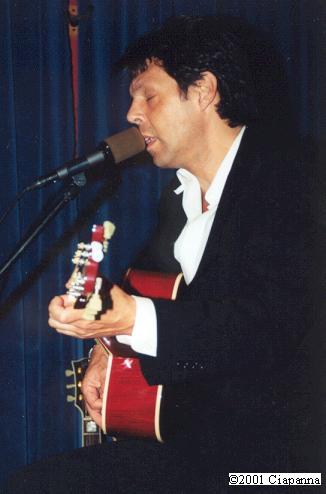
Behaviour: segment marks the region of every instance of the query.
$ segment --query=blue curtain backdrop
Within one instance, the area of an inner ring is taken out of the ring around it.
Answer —
[[[154,168],[145,155],[131,161],[121,172],[121,184],[115,173],[102,172],[89,176],[87,188],[82,191],[80,197],[61,212],[1,279],[0,319],[2,342],[0,348],[1,421],[0,458],[0,479],[25,464],[48,455],[80,446],[78,414],[66,400],[64,369],[70,366],[70,360],[82,356],[85,351],[83,343],[56,334],[47,327],[47,305],[52,296],[63,291],[64,284],[71,270],[70,261],[77,239],[86,239],[91,224],[109,218],[118,226],[104,270],[117,282],[135,254],[146,241],[156,222],[156,208],[161,189],[171,175]],[[325,19],[322,1],[288,0],[80,0],[79,101],[79,153],[92,149],[101,139],[126,127],[125,115],[128,107],[128,81],[124,75],[113,75],[113,63],[127,45],[139,35],[157,26],[171,14],[228,14],[240,17],[264,31],[282,57],[296,127],[304,139],[321,140],[325,126],[323,73]],[[0,30],[1,34],[0,63],[1,76],[0,101],[2,116],[0,123],[1,190],[0,214],[16,194],[34,180],[72,158],[74,146],[70,56],[67,23],[67,1],[36,0],[22,1],[0,0]],[[2,265],[30,226],[59,192],[61,186],[57,185],[29,193],[0,227],[2,245],[0,259]]]

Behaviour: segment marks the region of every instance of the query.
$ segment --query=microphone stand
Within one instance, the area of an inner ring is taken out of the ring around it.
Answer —
[[[44,215],[40,219],[29,234],[26,235],[19,243],[15,251],[4,264],[0,270],[0,276],[2,276],[18,258],[49,222],[50,220],[54,218],[63,207],[73,199],[77,197],[82,187],[86,185],[87,181],[86,177],[84,173],[80,173],[72,177],[72,181],[64,189],[57,200],[53,204],[49,211]]]

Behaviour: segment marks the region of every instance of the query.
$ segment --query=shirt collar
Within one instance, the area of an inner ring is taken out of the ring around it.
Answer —
[[[208,210],[214,209],[218,206],[226,181],[238,150],[246,127],[243,126],[220,165],[211,184],[210,185],[205,195],[205,198],[208,204]],[[187,170],[182,168],[177,171],[177,176],[181,184],[174,191],[177,195],[183,192],[192,190],[192,207],[201,211],[201,195],[199,182],[196,176]]]

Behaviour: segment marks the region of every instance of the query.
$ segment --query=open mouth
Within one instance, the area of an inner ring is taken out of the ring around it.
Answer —
[[[156,138],[154,137],[144,136],[144,138],[147,148],[151,146],[156,140]]]

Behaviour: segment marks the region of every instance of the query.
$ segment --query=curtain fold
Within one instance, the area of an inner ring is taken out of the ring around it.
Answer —
[[[78,238],[87,241],[91,225],[108,218],[116,224],[117,230],[112,240],[108,258],[103,269],[115,281],[119,281],[132,259],[149,237],[156,223],[156,210],[161,189],[171,176],[171,172],[162,171],[152,165],[148,156],[144,154],[113,170],[101,170],[88,175],[88,184],[77,200],[67,206],[31,245],[5,276],[0,279],[0,324],[2,339],[0,351],[1,406],[0,479],[27,462],[80,445],[79,414],[66,400],[66,382],[64,372],[71,360],[82,356],[88,345],[57,334],[47,326],[47,304],[55,294],[61,293],[71,270],[70,260]],[[293,111],[293,122],[303,139],[321,140],[325,122],[321,102],[325,100],[325,89],[322,78],[324,49],[322,43],[324,20],[323,2],[297,0],[79,0],[79,137],[78,154],[90,151],[102,139],[127,127],[125,116],[129,105],[128,80],[125,74],[114,74],[113,65],[128,44],[141,34],[159,25],[168,17],[175,14],[227,14],[241,17],[264,32],[281,56],[280,74],[284,72],[288,80],[284,87],[288,92]],[[1,73],[0,102],[2,112],[0,140],[1,180],[0,214],[16,194],[39,176],[48,173],[73,157],[74,139],[71,71],[67,21],[67,1],[37,0],[33,2],[2,0],[0,4],[0,27],[2,39],[0,51],[0,69]],[[57,196],[62,186],[58,184],[28,194],[0,227],[1,243],[0,261],[2,265],[29,227],[37,219],[48,202]],[[275,109],[269,101],[266,110],[266,120]]]
[[[48,328],[46,307],[53,294],[61,292],[70,266],[71,244],[61,239],[63,234],[76,215],[76,205],[69,205],[26,250],[19,260],[1,279],[0,316],[2,343],[0,347],[1,387],[1,477],[24,464],[46,455],[66,449],[77,442],[76,417],[65,404],[64,370],[73,355],[78,353],[78,343],[60,337]],[[65,15],[66,1],[55,2],[40,0],[32,3],[21,1],[12,2],[8,0],[0,3],[0,20],[3,43],[0,54],[2,119],[0,153],[2,170],[0,208],[2,213],[16,193],[40,176],[72,158],[73,136],[70,68],[70,59]],[[29,227],[40,215],[50,197],[56,195],[60,186],[32,192],[24,197],[19,205],[0,226],[2,244],[0,260],[2,266]]]

